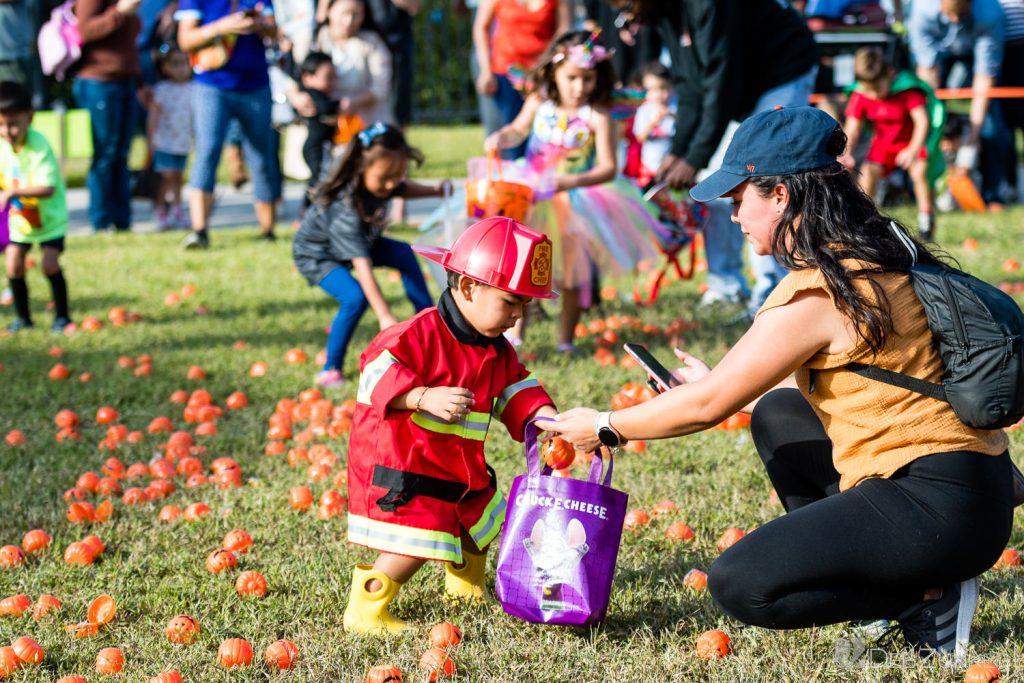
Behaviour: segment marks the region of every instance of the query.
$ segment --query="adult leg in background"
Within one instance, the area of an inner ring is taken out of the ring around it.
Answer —
[[[245,154],[253,180],[253,191],[255,198],[255,208],[261,234],[266,237],[272,236],[276,219],[276,203],[280,196],[280,180],[275,157],[278,152],[278,137],[272,130],[271,112],[272,101],[269,87],[256,91],[240,93],[232,92],[227,94],[230,110],[239,123],[243,134]]]
[[[892,619],[922,600],[926,590],[957,583],[980,574],[995,561],[1009,536],[1012,520],[1009,457],[959,452],[920,457],[888,479],[869,479],[841,493],[836,493],[838,476],[827,468],[832,454],[819,420],[797,391],[788,389],[770,392],[759,402],[751,423],[754,440],[787,513],[754,531],[720,556],[709,569],[709,589],[723,611],[748,624],[772,628],[800,628],[855,620]]]
[[[189,183],[191,189],[189,201],[190,217],[193,231],[205,236],[213,204],[213,192],[216,181],[216,172],[225,138],[229,117],[228,110],[224,101],[224,92],[217,88],[196,82],[192,85],[192,106],[195,141],[194,161],[190,172]]]

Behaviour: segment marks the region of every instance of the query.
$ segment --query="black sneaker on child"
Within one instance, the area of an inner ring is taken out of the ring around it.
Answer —
[[[963,582],[944,587],[942,596],[937,599],[920,603],[906,610],[897,620],[907,642],[925,658],[937,653],[952,654],[958,663],[966,659],[966,651],[969,641],[971,624],[977,606],[979,583],[977,577]]]
[[[193,231],[183,240],[182,247],[187,250],[200,249],[208,249],[210,245],[208,234],[204,231]]]

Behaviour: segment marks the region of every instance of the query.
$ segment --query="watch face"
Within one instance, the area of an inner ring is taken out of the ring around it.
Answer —
[[[598,437],[602,444],[610,448],[613,448],[619,446],[619,439],[613,430],[609,428],[601,428],[598,432]]]

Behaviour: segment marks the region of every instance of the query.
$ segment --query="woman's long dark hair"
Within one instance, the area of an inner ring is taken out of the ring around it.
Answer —
[[[313,195],[317,203],[330,204],[342,193],[350,196],[354,208],[365,220],[372,212],[365,207],[365,201],[368,195],[362,183],[362,172],[372,163],[386,154],[399,154],[419,165],[423,163],[424,157],[418,149],[409,145],[400,129],[387,124],[374,124],[351,139],[343,156],[332,167],[324,180],[315,189]],[[370,138],[368,144],[364,143],[367,131],[379,125],[383,127],[383,131]]]
[[[875,354],[882,349],[894,328],[889,303],[881,286],[869,277],[873,274],[888,272],[910,272],[912,255],[891,228],[892,224],[917,246],[918,263],[942,265],[942,261],[923,244],[909,236],[903,226],[889,217],[882,215],[873,201],[859,187],[854,176],[837,162],[832,167],[785,176],[754,177],[750,181],[762,196],[768,197],[779,183],[788,189],[789,201],[772,239],[772,255],[789,270],[820,269],[840,312],[853,322],[859,336]],[[837,156],[845,150],[847,137],[838,127],[828,143],[828,152]],[[855,288],[855,280],[867,280],[874,293],[874,301]],[[842,262],[850,258],[873,264],[859,269]]]

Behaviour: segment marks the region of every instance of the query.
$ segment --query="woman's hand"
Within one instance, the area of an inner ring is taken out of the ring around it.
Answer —
[[[680,384],[684,384],[696,382],[706,376],[711,372],[711,368],[704,362],[688,353],[677,348],[672,349],[677,358],[683,362],[684,366],[671,371],[671,374],[678,380]],[[651,374],[651,379],[655,379]]]
[[[481,95],[493,96],[497,92],[498,86],[496,78],[489,70],[485,72],[481,72],[476,80],[476,86],[477,92]]]
[[[252,14],[244,11],[238,11],[221,18],[212,23],[215,30],[218,35],[245,35],[253,33],[257,31],[259,27],[258,18]]]
[[[430,414],[449,423],[456,422],[469,413],[474,402],[474,396],[472,392],[460,387],[428,387],[419,399],[419,410]]]
[[[590,452],[596,449],[600,444],[596,431],[596,419],[599,411],[587,408],[576,408],[561,413],[552,421],[544,420],[538,421],[538,426],[549,433],[557,435],[570,442],[576,450],[583,452]]]

